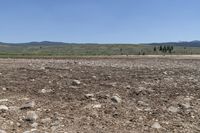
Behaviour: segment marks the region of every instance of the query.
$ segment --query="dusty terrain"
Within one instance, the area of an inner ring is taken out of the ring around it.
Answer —
[[[153,132],[164,133],[178,132],[189,133],[196,133],[200,132],[200,58],[196,57],[177,57],[160,58],[156,57],[126,58],[98,58],[64,59],[57,60],[49,59],[0,59],[0,133],[94,133],[146,133]]]

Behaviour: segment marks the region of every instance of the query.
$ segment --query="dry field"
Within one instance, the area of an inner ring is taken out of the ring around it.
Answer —
[[[144,56],[134,57],[128,57],[85,58],[57,59],[0,59],[0,133],[94,133],[155,133],[196,133],[200,132],[200,56]]]

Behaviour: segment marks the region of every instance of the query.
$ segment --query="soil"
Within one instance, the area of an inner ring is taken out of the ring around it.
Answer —
[[[119,133],[162,133],[170,132],[179,133],[196,133],[200,132],[200,58],[190,56],[181,58],[169,57],[165,58],[153,57],[147,57],[143,56],[139,58],[130,57],[116,58],[109,57],[105,58],[81,58],[59,59],[0,59],[0,133],[4,131],[8,133],[108,133],[112,132]],[[31,114],[33,118],[27,118]]]

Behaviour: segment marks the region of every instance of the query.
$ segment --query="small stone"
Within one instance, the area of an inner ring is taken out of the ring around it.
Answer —
[[[146,88],[142,87],[138,87],[140,88],[135,89],[135,92],[137,95],[146,91]]]
[[[168,74],[166,70],[165,72],[162,73],[165,75],[167,75]]]
[[[171,106],[168,108],[168,111],[173,113],[177,113],[179,110],[177,107]]]
[[[41,93],[45,94],[46,93],[52,92],[52,90],[50,89],[43,89],[42,88]]]
[[[21,125],[18,121],[16,124],[19,128]]]
[[[148,106],[148,104],[143,101],[138,101],[138,104],[142,106]]]
[[[39,68],[42,70],[43,70],[47,69],[44,67]]]
[[[189,102],[185,102],[187,103],[183,103],[179,105],[186,109],[192,108],[191,107]]]
[[[163,128],[162,127],[158,122],[154,122],[154,124],[150,127],[157,129]]]
[[[92,106],[94,107],[92,108],[101,108],[101,104],[96,104]]]
[[[25,133],[38,133],[40,132],[36,129],[32,129],[29,131],[22,132]]]
[[[38,123],[34,122],[35,123],[31,124],[31,127],[36,128],[38,125]]]
[[[110,80],[112,79],[112,76],[109,75],[108,77],[107,75],[107,79]]]
[[[46,89],[43,89],[42,88],[41,93],[46,93]]]
[[[112,95],[111,100],[116,103],[121,103],[122,100],[121,100],[120,96],[116,95],[114,96],[113,97]]]
[[[96,101],[96,98],[91,98],[92,101]]]
[[[25,103],[19,108],[22,109],[34,108],[35,104],[35,102],[33,101],[29,101]]]
[[[72,85],[80,85],[82,83],[78,80],[73,80]]]
[[[46,119],[42,119],[41,122],[42,124],[46,124],[51,122],[51,118],[44,118]]]
[[[26,132],[22,132],[25,133],[31,133],[31,131],[24,131]]]
[[[25,119],[27,121],[36,121],[38,117],[38,116],[35,111],[28,111]]]
[[[10,100],[6,99],[0,99],[0,102],[8,102]]]
[[[5,91],[8,89],[4,87],[3,86],[2,90]]]
[[[86,99],[87,98],[91,98],[94,97],[94,94],[85,94]]]
[[[0,129],[0,133],[6,133],[6,131]]]
[[[8,107],[4,105],[0,105],[0,111],[7,111],[8,109]]]
[[[35,82],[35,79],[31,79],[32,82]]]
[[[131,87],[132,86],[128,85],[127,84],[126,89],[131,89]]]
[[[97,77],[96,76],[92,76],[93,79],[97,79]]]

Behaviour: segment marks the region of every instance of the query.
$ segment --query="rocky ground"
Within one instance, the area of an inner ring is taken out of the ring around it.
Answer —
[[[0,59],[0,133],[108,133],[112,132],[119,133],[162,133],[180,133],[196,133],[200,132],[200,59],[196,58],[161,58],[157,57],[127,58],[100,58],[62,59],[58,60],[48,59]]]

